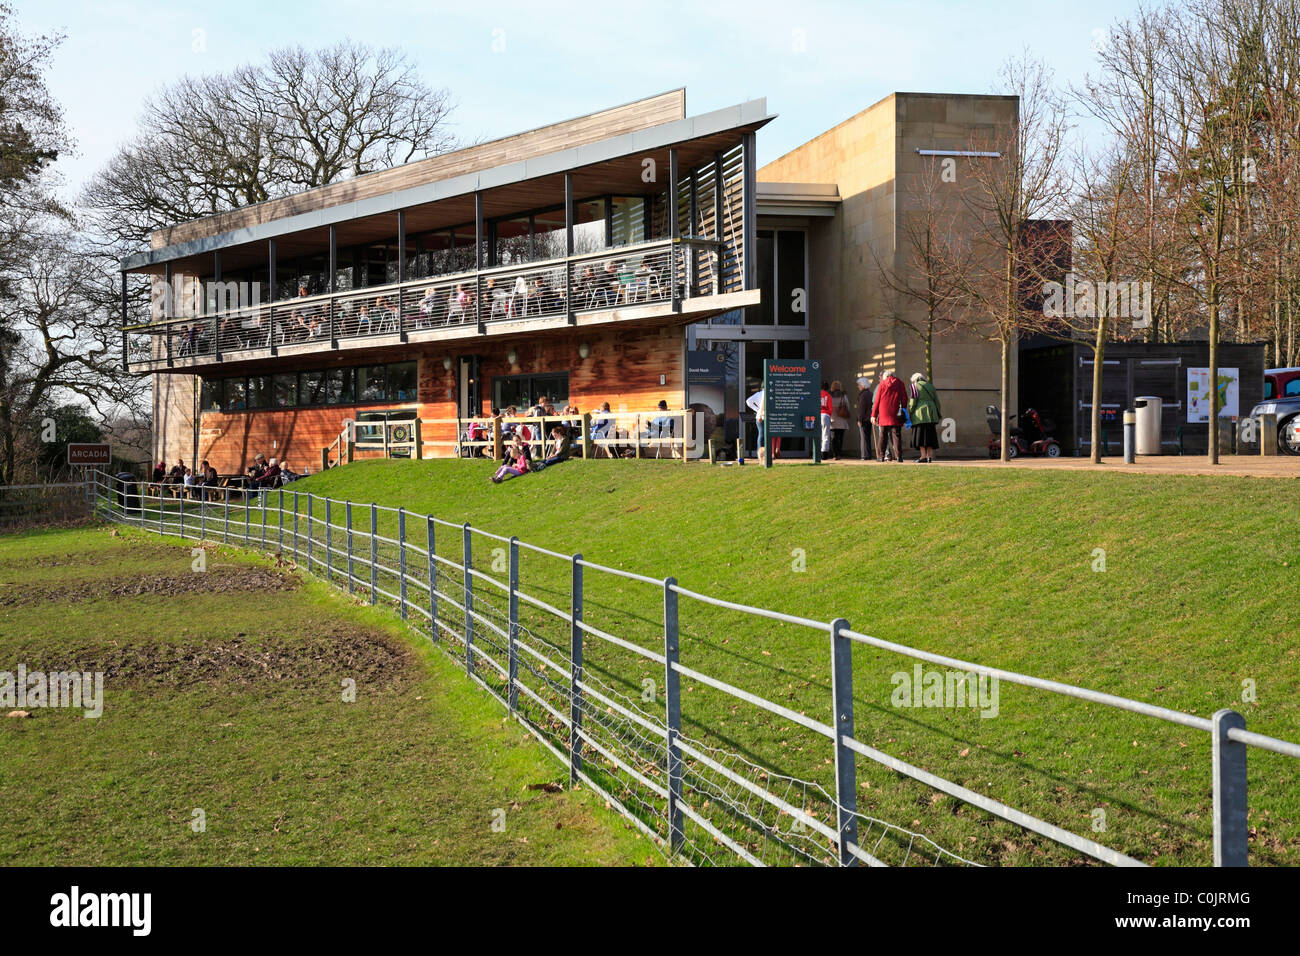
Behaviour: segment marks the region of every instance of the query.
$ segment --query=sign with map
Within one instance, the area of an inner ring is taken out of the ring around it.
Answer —
[[[1211,402],[1209,387],[1209,368],[1187,368],[1187,422],[1192,423],[1207,423],[1209,419]],[[1218,368],[1219,417],[1232,419],[1239,418],[1239,370],[1235,368],[1222,368]]]

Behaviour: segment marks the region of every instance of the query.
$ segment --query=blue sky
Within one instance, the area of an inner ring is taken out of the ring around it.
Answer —
[[[78,142],[78,154],[59,163],[69,194],[131,134],[142,102],[150,93],[188,73],[214,72],[261,57],[266,50],[286,44],[323,45],[345,37],[406,50],[431,85],[449,87],[459,105],[454,120],[465,138],[501,136],[685,85],[688,113],[699,113],[763,95],[779,118],[759,135],[759,161],[765,163],[894,91],[988,92],[1002,60],[1026,48],[1050,60],[1062,81],[1079,81],[1093,66],[1093,48],[1114,20],[1132,14],[1138,0],[978,3],[940,2],[768,2],[619,2],[521,3],[480,0],[476,2],[232,0],[214,4],[139,0],[17,0],[18,23],[25,32],[59,31],[67,35],[49,80]]]

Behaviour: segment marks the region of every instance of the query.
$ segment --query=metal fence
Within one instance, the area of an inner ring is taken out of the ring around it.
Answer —
[[[74,521],[88,517],[91,512],[90,486],[86,481],[57,483],[0,486],[0,529],[12,529],[23,526]]]
[[[468,675],[495,697],[568,769],[571,783],[589,787],[665,850],[695,864],[970,865],[972,861],[913,830],[859,811],[857,758],[863,758],[1078,854],[1115,865],[1145,865],[1135,858],[874,748],[854,736],[853,649],[866,648],[1132,713],[1210,734],[1214,864],[1247,865],[1246,755],[1249,747],[1300,758],[1300,745],[1247,731],[1241,714],[1225,709],[1208,718],[900,645],[853,630],[843,618],[819,621],[732,602],[684,588],[673,577],[658,579],[427,515],[282,489],[255,492],[206,488],[207,500],[170,499],[162,486],[123,482],[98,472],[90,490],[102,517],[168,536],[221,542],[294,558],[306,571],[373,604],[390,605],[408,623],[461,661]],[[692,667],[680,622],[683,608],[708,608],[823,638],[831,681],[826,722]],[[733,702],[797,726],[825,748],[826,781],[783,775],[738,744],[727,749],[683,710],[682,679]],[[649,671],[661,675],[664,693],[637,694]]]

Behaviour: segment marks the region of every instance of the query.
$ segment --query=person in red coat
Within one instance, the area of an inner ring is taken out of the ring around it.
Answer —
[[[876,447],[878,461],[901,461],[901,429],[904,420],[902,410],[908,404],[905,386],[891,369],[884,374],[876,391],[872,407],[871,423],[878,429]]]

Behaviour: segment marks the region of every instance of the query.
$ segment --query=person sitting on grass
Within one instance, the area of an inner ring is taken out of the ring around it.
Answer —
[[[494,483],[498,484],[507,479],[524,475],[530,470],[530,454],[528,444],[521,438],[516,436],[505,452],[505,461],[490,479]]]
[[[549,466],[568,460],[572,453],[572,437],[569,429],[562,424],[556,424],[551,431],[551,437],[553,442],[551,455],[536,465],[536,470],[541,470]]]

